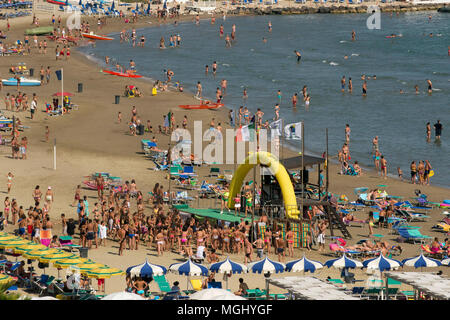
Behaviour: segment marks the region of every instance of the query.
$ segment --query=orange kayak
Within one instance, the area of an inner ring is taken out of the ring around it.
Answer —
[[[97,35],[92,33],[81,33],[82,36],[86,38],[97,40],[114,40],[114,38],[109,37],[101,35]]]
[[[179,105],[180,108],[187,109],[216,109],[221,107],[225,105],[224,104],[218,103],[211,103],[213,104],[209,104],[191,105]]]

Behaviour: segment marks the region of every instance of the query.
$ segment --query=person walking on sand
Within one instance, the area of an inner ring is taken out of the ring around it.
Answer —
[[[384,179],[387,179],[387,161],[384,157],[384,155],[381,155],[380,163],[381,167],[381,172],[383,177],[384,175]]]
[[[197,83],[197,91],[195,97],[198,98],[202,99],[202,86],[199,80]]]
[[[10,172],[8,172],[7,177],[7,192],[9,195],[11,188],[12,184],[12,180],[14,177],[14,175]]]
[[[294,234],[291,228],[289,228],[289,230],[286,234],[286,239],[288,243],[288,255],[289,257],[293,257],[294,255],[293,246],[294,248]]]

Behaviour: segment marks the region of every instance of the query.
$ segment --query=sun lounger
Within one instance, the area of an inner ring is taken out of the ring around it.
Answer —
[[[366,288],[363,292],[361,296],[364,297],[366,297],[368,299],[374,298],[378,300],[380,299],[381,290],[383,289],[379,288]]]
[[[40,296],[44,293],[53,282],[55,279],[55,277],[54,276],[50,276],[43,274],[37,281],[33,281],[33,284],[35,287]]]
[[[171,292],[171,288],[170,285],[164,275],[160,275],[162,276],[153,276],[153,278],[157,284],[159,288],[160,292],[165,293]]]
[[[407,241],[411,241],[414,243],[418,242],[422,243],[426,240],[432,239],[431,238],[431,237],[423,235],[422,235],[418,229],[399,228],[398,231],[399,235]]]

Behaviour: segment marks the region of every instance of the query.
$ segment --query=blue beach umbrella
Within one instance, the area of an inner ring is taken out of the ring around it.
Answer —
[[[268,273],[270,274],[275,273],[283,273],[286,267],[285,264],[273,261],[267,257],[262,260],[258,261],[248,264],[248,268],[250,272],[257,273]]]
[[[188,289],[189,278],[191,275],[198,276],[207,276],[208,274],[208,268],[200,264],[195,263],[190,260],[192,259],[188,259],[187,261],[180,263],[176,263],[172,264],[169,266],[169,270],[175,273],[188,276],[187,281],[187,287]]]
[[[150,13],[150,3],[149,1],[148,6],[146,10],[146,14],[149,15]]]
[[[419,256],[411,258],[405,259],[402,262],[404,266],[412,266],[416,268],[431,267],[437,267],[442,265],[440,261],[435,259],[430,258],[423,256],[422,252]]]
[[[111,8],[111,11],[114,11],[115,9],[115,3],[113,0],[110,10]]]
[[[163,9],[167,9],[167,1],[168,0],[164,1],[163,8]]]
[[[167,270],[164,266],[156,265],[149,263],[146,259],[146,262],[142,264],[134,266],[129,267],[126,271],[126,273],[130,275],[132,277],[142,277],[159,276],[164,274],[168,271]]]
[[[226,260],[216,263],[212,264],[209,269],[213,272],[230,274],[248,272],[248,267],[243,264],[238,263],[231,261],[227,256]],[[226,289],[228,289],[228,276],[226,276]]]
[[[220,273],[238,273],[247,272],[248,270],[247,266],[243,264],[238,263],[234,262],[227,257],[226,260],[216,263],[212,264],[209,269],[213,272]]]
[[[443,265],[445,265],[450,266],[450,258],[447,259],[441,261],[442,266]]]
[[[79,6],[82,6],[82,0],[79,1]]]
[[[382,255],[372,259],[367,260],[363,262],[363,266],[367,268],[368,269],[377,269],[381,271],[382,272],[386,270],[389,270],[397,268],[403,265],[402,264],[401,262],[394,259],[387,258]]]
[[[318,269],[323,268],[323,264],[317,261],[307,259],[304,255],[302,259],[300,259],[292,261],[286,263],[286,271],[296,272],[300,272],[301,271],[305,272],[309,271],[309,272],[313,273]]]
[[[187,261],[180,263],[175,263],[170,265],[169,268],[170,271],[183,275],[192,276],[190,275],[200,276],[198,275],[207,276],[208,274],[208,268],[200,264],[195,263],[188,259]]]
[[[349,258],[344,254],[341,258],[329,260],[323,265],[329,268],[333,266],[333,267],[338,268],[352,268],[363,267],[363,265],[360,261]]]
[[[138,3],[136,3],[136,7],[135,10],[138,11],[139,11]]]

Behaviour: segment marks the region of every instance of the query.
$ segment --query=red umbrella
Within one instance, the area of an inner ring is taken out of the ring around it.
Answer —
[[[73,96],[73,94],[68,92],[58,92],[56,93],[55,93],[51,96]]]

